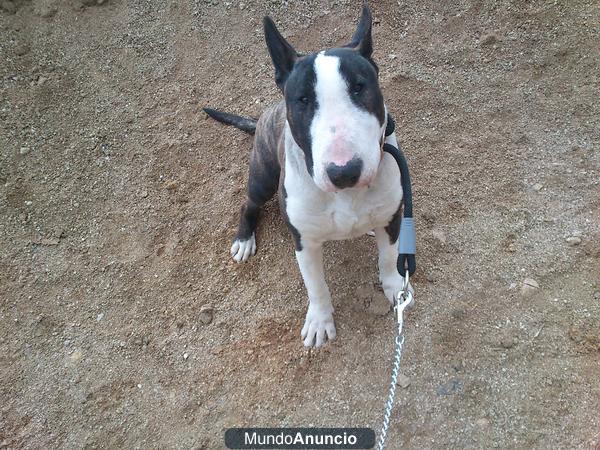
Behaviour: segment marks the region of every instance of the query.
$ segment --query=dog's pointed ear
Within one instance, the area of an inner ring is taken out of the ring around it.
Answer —
[[[360,53],[364,57],[370,60],[373,52],[372,33],[372,15],[370,10],[366,1],[364,1],[360,21],[350,43],[346,45],[346,47],[352,48]]]
[[[263,21],[266,44],[275,69],[275,81],[280,90],[283,91],[285,83],[292,70],[298,55],[294,48],[288,43],[278,30],[270,17],[265,16]]]

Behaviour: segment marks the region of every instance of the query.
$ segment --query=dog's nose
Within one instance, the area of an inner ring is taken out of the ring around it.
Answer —
[[[339,166],[333,163],[331,163],[327,166],[326,171],[333,185],[341,189],[354,186],[358,181],[361,174],[363,163],[360,158],[355,157],[343,166]]]

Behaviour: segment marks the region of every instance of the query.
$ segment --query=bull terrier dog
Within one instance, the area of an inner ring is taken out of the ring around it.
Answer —
[[[320,346],[336,337],[331,296],[324,276],[323,245],[325,241],[355,238],[374,229],[379,255],[378,259],[380,278],[385,295],[391,302],[404,284],[404,279],[397,271],[396,264],[403,193],[398,165],[391,155],[382,151],[384,142],[397,147],[395,132],[385,137],[388,114],[378,82],[378,67],[373,59],[372,18],[369,8],[365,3],[355,34],[347,45],[305,55],[299,54],[281,34],[269,17],[264,17],[264,32],[267,46],[275,71],[275,83],[285,98],[264,111],[258,121],[206,108],[205,112],[218,121],[235,126],[255,136],[250,161],[247,197],[242,207],[239,227],[230,252],[235,262],[245,262],[255,254],[257,222],[260,208],[278,192],[281,211],[293,238],[298,265],[308,294],[308,308],[301,334],[305,347]]]

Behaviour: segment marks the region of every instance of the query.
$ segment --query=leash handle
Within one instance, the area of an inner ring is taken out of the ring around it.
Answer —
[[[400,149],[386,143],[382,149],[393,156],[397,163],[401,174],[401,183],[403,191],[403,214],[400,227],[397,267],[398,273],[403,274],[407,269],[411,276],[416,272],[416,237],[412,206],[412,189],[408,164],[404,155]],[[388,120],[390,119],[388,114]]]
[[[399,237],[398,251],[397,268],[398,272],[401,274],[408,270],[409,275],[413,275],[416,269],[416,235],[414,219],[413,217],[403,217],[401,221]]]

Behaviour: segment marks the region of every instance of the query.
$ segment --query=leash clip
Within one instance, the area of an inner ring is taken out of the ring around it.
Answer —
[[[404,283],[402,289],[398,292],[395,303],[394,308],[397,314],[398,332],[399,336],[402,332],[403,326],[403,314],[405,309],[412,303],[413,299],[413,295],[409,288],[409,272],[407,268],[404,279]]]

